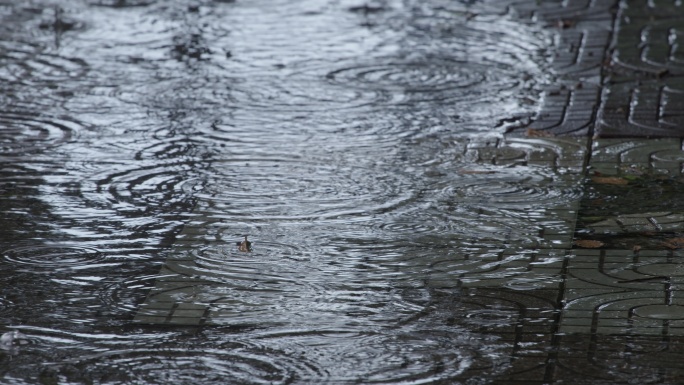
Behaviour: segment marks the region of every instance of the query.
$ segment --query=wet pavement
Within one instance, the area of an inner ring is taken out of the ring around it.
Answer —
[[[680,137],[684,135],[682,131],[682,64],[680,43],[681,37],[681,4],[677,1],[652,2],[648,1],[574,1],[567,4],[573,11],[552,16],[562,30],[558,34],[559,47],[554,66],[561,76],[546,92],[545,104],[533,123],[524,127],[559,135],[606,137]]]
[[[279,31],[241,22],[263,11],[219,1],[154,11],[171,15],[163,21],[138,10],[155,2],[96,2],[105,14],[98,30],[53,8],[21,10],[43,32],[23,42],[0,41],[6,67],[0,72],[7,109],[2,113],[3,209],[7,224],[3,230],[0,310],[7,338],[0,343],[0,373],[7,383],[323,383],[598,384],[677,384],[684,380],[684,302],[679,299],[682,287],[684,158],[680,45],[684,6],[679,1],[554,1],[460,2],[457,7],[411,4],[408,20],[397,4],[343,4],[353,41],[318,42],[286,63],[268,55],[280,42]],[[134,18],[150,32],[133,45],[124,34],[115,35],[130,52],[99,44],[98,35]],[[213,13],[268,37],[253,49],[227,38],[237,33],[248,42],[248,31],[219,28]],[[307,1],[300,12],[264,14],[265,26],[282,17],[293,23],[331,11]],[[68,51],[70,32],[88,36],[80,43],[99,53],[90,60]],[[476,43],[452,42],[450,24],[456,20],[473,23],[462,32]],[[442,49],[455,49],[458,54],[479,56],[480,64],[442,55]],[[321,49],[347,59],[331,64],[312,57]],[[341,32],[328,24],[310,29],[329,40]],[[516,33],[524,37],[498,58],[494,41],[515,42]],[[254,250],[241,252],[235,243],[248,233]],[[518,59],[525,63],[523,81],[513,80]],[[33,100],[32,86],[45,90],[45,99]],[[160,77],[160,83],[143,90],[150,74]],[[233,83],[224,90],[216,80],[229,75]],[[191,33],[170,35],[175,22]],[[494,102],[502,106],[497,112],[477,108]],[[111,72],[104,59],[126,64]],[[35,39],[59,49],[40,51]],[[38,118],[30,112],[41,103],[45,112]],[[427,34],[435,46],[418,48]],[[489,85],[502,90],[498,96],[485,93]],[[162,92],[177,86],[189,95]],[[142,62],[136,73],[119,72]],[[251,75],[243,79],[232,74],[239,69]],[[174,60],[159,59],[159,47]],[[428,69],[417,56],[430,58]],[[209,40],[225,43],[219,51]],[[450,74],[457,62],[462,73]]]
[[[533,245],[527,238],[513,237],[506,245],[487,249],[474,249],[472,244],[450,245],[454,253],[431,261],[413,261],[433,268],[430,274],[414,277],[415,268],[405,268],[404,280],[416,279],[432,290],[458,289],[467,299],[467,306],[461,310],[472,318],[484,317],[479,330],[511,341],[510,366],[504,379],[496,379],[493,383],[619,383],[638,372],[645,383],[674,383],[680,372],[678,347],[684,334],[684,303],[679,299],[680,277],[684,275],[679,259],[684,255],[680,238],[684,212],[671,207],[673,196],[662,202],[647,200],[645,205],[635,205],[645,197],[634,197],[617,212],[613,210],[598,222],[593,212],[588,231],[576,235],[575,223],[589,219],[581,209],[582,194],[575,194],[575,200],[530,202],[527,208],[516,202],[517,214],[532,223],[538,233]],[[511,138],[485,143],[468,143],[463,147],[473,161],[471,167],[495,164],[510,167],[530,166],[556,169],[559,178],[534,187],[549,189],[559,194],[582,186],[586,173],[601,175],[598,183],[617,184],[624,194],[632,191],[627,184],[648,174],[682,183],[681,172],[684,155],[681,139],[594,139],[589,153],[586,138]],[[172,256],[167,260],[154,287],[136,314],[134,322],[146,324],[186,325],[226,325],[241,326],[244,321],[232,295],[217,295],[217,288],[227,288],[221,277],[227,269],[211,274],[212,263],[253,264],[244,260],[234,247],[225,247],[220,240],[208,243],[201,255],[197,255],[197,239],[206,239],[208,234],[204,229],[186,226]],[[273,321],[292,316],[273,312],[273,303],[267,302],[252,307],[249,312],[263,311]],[[618,246],[607,243],[605,234],[629,241]],[[573,240],[596,240],[600,245],[588,244],[573,247]],[[478,371],[466,371],[460,378],[479,377]],[[235,259],[219,261],[219,254],[232,254]],[[657,363],[656,373],[643,371]],[[195,214],[209,216],[199,207]],[[258,286],[258,278],[249,283]],[[581,377],[576,382],[570,376]]]

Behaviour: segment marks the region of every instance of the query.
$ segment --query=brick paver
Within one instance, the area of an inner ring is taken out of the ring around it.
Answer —
[[[653,137],[684,136],[684,99],[682,95],[684,91],[684,64],[680,47],[684,22],[684,14],[681,4],[675,1],[653,1],[642,0],[625,2],[627,6],[619,7],[616,12],[616,33],[604,67],[604,95],[595,130],[596,135],[603,137]]]

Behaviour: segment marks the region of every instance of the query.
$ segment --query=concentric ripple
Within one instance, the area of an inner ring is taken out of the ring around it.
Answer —
[[[214,146],[218,157],[224,157],[226,152],[259,153],[263,152],[264,138],[268,138],[268,147],[279,148],[281,152],[288,151],[283,157],[290,157],[294,154],[322,150],[337,153],[353,150],[366,149],[365,157],[370,157],[385,148],[391,151],[396,148],[403,139],[428,133],[427,123],[421,122],[420,118],[407,111],[396,115],[395,111],[371,112],[361,115],[338,113],[332,114],[328,111],[310,115],[303,119],[295,114],[286,112],[263,115],[247,114],[238,111],[228,122],[217,122],[204,129],[202,139],[205,146]],[[431,116],[436,122],[447,118],[441,116]]]
[[[190,168],[190,164],[178,162],[163,163],[158,162],[131,168],[128,164],[114,165],[108,170],[92,177],[93,184],[84,184],[81,188],[85,198],[106,206],[115,203],[117,210],[124,211],[141,208],[162,207],[168,208],[186,204],[180,188],[186,179],[185,174]]]
[[[226,100],[250,108],[267,108],[271,111],[291,110],[299,112],[323,111],[329,109],[353,109],[392,105],[397,106],[419,102],[480,102],[492,99],[491,88],[498,89],[497,99],[502,96],[500,92],[509,93],[522,83],[513,75],[515,68],[507,64],[474,62],[450,57],[428,57],[414,58],[378,58],[369,62],[346,61],[335,64],[310,60],[304,63],[291,63],[293,69],[283,72],[281,77],[258,75],[230,84],[225,95]]]
[[[230,383],[253,384],[285,384],[292,383],[292,371],[300,364],[292,360],[282,362],[261,352],[233,347],[229,349],[213,349],[208,347],[202,349],[190,348],[176,349],[170,348],[125,350],[108,352],[105,356],[96,356],[88,361],[80,360],[81,365],[87,364],[91,375],[101,379],[114,378],[131,383],[173,383],[181,385],[195,384],[199,381],[205,384],[223,384]]]
[[[290,260],[300,262],[310,260],[313,254],[320,252],[320,248],[308,237],[296,241],[292,240],[265,239],[262,237],[256,237],[252,236],[252,256],[257,257],[280,261],[285,260]],[[234,240],[242,240],[241,234],[234,234],[229,230],[225,230],[216,235],[229,245],[219,248],[206,249],[196,256],[203,261],[224,261],[228,257],[234,257],[245,254],[238,251],[236,246]]]
[[[407,216],[386,222],[379,223],[378,228],[391,234],[404,234],[414,236],[429,234],[438,234],[444,231],[444,226],[435,220],[429,220],[423,216],[417,215],[410,215],[412,216]]]
[[[416,333],[416,335],[398,336],[389,340],[385,338],[363,338],[341,350],[339,357],[341,361],[350,366],[346,368],[349,373],[359,373],[357,377],[347,378],[351,380],[362,380],[366,383],[381,384],[405,384],[426,383],[453,379],[470,367],[473,353],[467,348],[452,341],[429,338]],[[345,342],[339,341],[339,345],[344,346]],[[344,372],[341,368],[337,367],[340,372]]]
[[[215,333],[210,330],[197,334],[184,335],[178,332],[156,331],[153,335],[136,332],[126,336],[108,333],[65,333],[59,330],[34,328],[23,330],[35,344],[21,353],[18,363],[25,369],[37,370],[34,365],[40,363],[37,373],[67,377],[73,383],[101,383],[154,384],[171,383],[183,385],[204,384],[290,384],[302,379],[321,378],[321,370],[304,361],[300,355],[294,352],[247,342],[235,341],[224,329]],[[8,368],[10,378],[23,375],[12,368]],[[21,357],[26,357],[34,362],[24,362]]]
[[[340,87],[332,87],[316,78],[298,79],[294,76],[290,76],[285,82],[274,82],[270,79],[258,79],[262,82],[242,82],[232,85],[226,94],[226,100],[255,109],[268,109],[272,111],[285,111],[304,112],[323,111],[331,109],[342,109],[357,108],[375,103],[389,103],[393,101],[394,96],[383,89],[367,90]]]
[[[240,297],[251,298],[245,301],[258,303],[260,297],[268,301],[268,296],[276,292],[293,299],[304,295],[322,292],[324,283],[320,275],[321,268],[312,261],[318,251],[314,245],[298,245],[285,241],[267,240],[256,236],[250,238],[252,243],[252,252],[239,252],[234,242],[229,242],[224,246],[214,246],[194,251],[192,262],[176,261],[168,263],[166,268],[172,272],[200,279],[204,282],[222,285],[211,289],[203,298],[214,302],[222,298],[229,300],[238,293],[234,290],[241,291]],[[305,277],[299,271],[306,268],[310,273]],[[260,306],[253,306],[250,311],[261,311]],[[228,239],[242,239],[238,235]]]
[[[398,207],[411,199],[413,193],[409,187],[412,182],[398,173],[386,173],[381,170],[376,170],[344,165],[337,162],[325,162],[300,161],[290,158],[272,158],[246,159],[242,162],[224,162],[215,164],[216,171],[206,183],[197,196],[210,204],[210,211],[237,218],[257,220],[289,220],[330,219],[346,217],[363,217],[375,212],[380,212]]]
[[[0,112],[0,155],[17,155],[36,152],[74,140],[84,128],[83,124],[66,117],[59,117],[41,116],[33,112],[13,111],[15,112]]]
[[[151,289],[155,287],[155,281],[161,276],[155,275],[151,275],[126,279],[122,281],[111,284],[107,286],[100,291],[99,297],[102,302],[108,306],[111,311],[118,314],[131,314],[137,310],[139,305]]]
[[[428,58],[412,61],[397,61],[393,59],[385,59],[378,63],[368,63],[341,69],[328,73],[326,77],[335,84],[372,90],[382,90],[386,92],[403,92],[408,94],[428,93],[419,100],[425,101],[435,99],[450,99],[459,95],[450,91],[461,89],[469,89],[486,81],[492,82],[492,76],[483,72],[477,66],[465,61],[460,61],[449,58]],[[466,95],[471,95],[471,89]],[[460,95],[466,97],[465,93]]]
[[[78,246],[45,246],[37,245],[14,248],[3,251],[2,255],[7,262],[20,266],[24,266],[53,271],[67,269],[79,269],[99,267],[105,259],[105,255],[97,250],[90,248]]]
[[[18,82],[29,85],[38,85],[48,83],[55,83],[82,78],[88,72],[89,68],[86,62],[80,58],[63,57],[57,54],[51,53],[37,45],[15,41],[8,41],[0,40],[0,81]]]
[[[310,373],[304,373],[296,379],[304,382],[319,383],[417,384],[447,382],[456,378],[473,365],[476,358],[481,358],[474,341],[479,339],[463,330],[453,328],[449,331],[402,328],[394,332],[388,330],[380,332],[347,332],[340,330],[308,330],[296,329],[281,333],[265,333],[256,339],[264,344],[285,347],[292,351],[301,352],[300,359],[315,368],[320,368],[323,372],[314,377],[302,377]]]
[[[490,204],[497,208],[522,208],[529,204],[539,209],[543,205],[558,204],[576,200],[581,197],[581,190],[578,186],[563,180],[564,177],[545,170],[525,167],[516,167],[512,169],[496,168],[487,168],[475,166],[461,171],[465,174],[460,179],[450,181],[447,186],[438,189],[442,197],[451,197],[468,204]]]

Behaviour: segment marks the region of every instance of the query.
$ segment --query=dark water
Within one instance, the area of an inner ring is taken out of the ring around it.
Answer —
[[[404,383],[449,381],[476,367],[478,374],[467,383],[480,383],[507,373],[511,343],[481,330],[511,324],[516,311],[492,297],[492,308],[472,305],[463,296],[456,278],[471,272],[470,280],[509,278],[508,287],[524,290],[554,277],[522,275],[514,259],[494,258],[502,268],[491,274],[481,263],[474,271],[463,254],[482,261],[507,247],[523,251],[539,244],[539,228],[530,223],[536,209],[577,198],[574,188],[556,189],[557,170],[474,162],[471,144],[496,141],[509,125],[533,115],[539,105],[540,88],[552,79],[548,69],[551,34],[540,25],[523,20],[501,1],[213,1],[94,0],[83,1],[0,3],[0,203],[2,222],[0,273],[0,333],[17,330],[23,334],[0,349],[0,376],[9,384]],[[208,326],[195,328],[133,324],[137,309],[155,283],[164,260],[173,255],[194,255],[193,273],[210,281],[180,294],[216,304]],[[252,254],[238,253],[235,244],[246,233],[255,244]]]

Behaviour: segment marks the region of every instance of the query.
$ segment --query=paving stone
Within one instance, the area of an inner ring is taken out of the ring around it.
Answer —
[[[552,135],[558,135],[587,136],[592,132],[594,124],[594,115],[599,102],[600,91],[599,87],[589,85],[572,89],[563,85],[544,91],[544,103],[541,111],[530,125],[517,129],[517,133],[529,129],[536,131],[548,132]]]
[[[610,241],[614,246],[628,237],[633,239],[634,246],[645,247],[668,247],[668,237],[672,237],[684,226],[684,206],[678,205],[677,197],[684,188],[680,180],[682,164],[679,158],[683,153],[681,138],[649,139],[600,139],[594,140],[589,170],[592,175],[591,198],[582,202],[579,216],[578,237],[586,240],[596,236],[613,237],[601,239],[603,242]],[[601,206],[596,204],[604,199],[609,199]],[[604,179],[607,177],[618,177],[618,179]],[[612,182],[618,186],[611,187]]]
[[[663,321],[684,319],[684,305],[667,303],[673,298],[679,297],[679,290],[684,289],[680,284],[675,290],[672,284],[673,278],[684,276],[684,266],[670,261],[672,257],[665,251],[643,251],[643,255],[633,256],[625,255],[625,251],[614,250],[610,253],[603,251],[590,250],[583,252],[584,257],[571,258],[567,269],[569,278],[565,282],[564,307],[560,331],[566,333],[590,333],[606,334],[619,332],[620,328],[632,334],[663,334],[681,335],[681,330],[667,329]]]
[[[609,162],[615,164],[619,167],[625,164],[629,164],[638,163],[645,166],[649,166],[654,160],[660,160],[658,153],[664,153],[671,157],[672,152],[681,154],[682,144],[681,139],[675,138],[651,139],[650,140],[638,139],[595,139],[592,144],[591,164]]]
[[[543,92],[543,105],[530,124],[512,128],[511,132],[524,135],[528,129],[558,135],[591,136],[599,138],[622,137],[684,137],[684,62],[679,48],[684,32],[684,7],[678,2],[654,2],[649,0],[629,1],[629,6],[617,7],[617,1],[585,2],[565,2],[562,6],[556,2],[545,2],[534,13],[558,29],[556,53],[552,67],[558,77],[557,81]],[[615,10],[617,19],[615,36],[611,38]]]
[[[606,49],[610,41],[612,21],[612,8],[616,3],[611,0],[606,1],[567,1],[560,4],[556,2],[543,2],[537,5],[540,9],[535,12],[550,25],[557,28],[557,45],[552,66],[557,78],[557,83],[543,91],[543,105],[540,112],[535,116],[531,124],[513,128],[511,132],[522,134],[527,130],[541,131],[554,135],[588,136],[593,132],[595,116],[600,104],[602,89],[602,68],[605,58]]]
[[[595,134],[600,137],[684,137],[684,120],[680,108],[682,101],[682,89],[684,70],[678,48],[684,23],[684,15],[682,5],[675,2],[654,2],[646,0],[629,1],[629,6],[619,8],[617,33],[612,50],[610,65],[604,68],[605,85],[603,107],[596,125]]]

